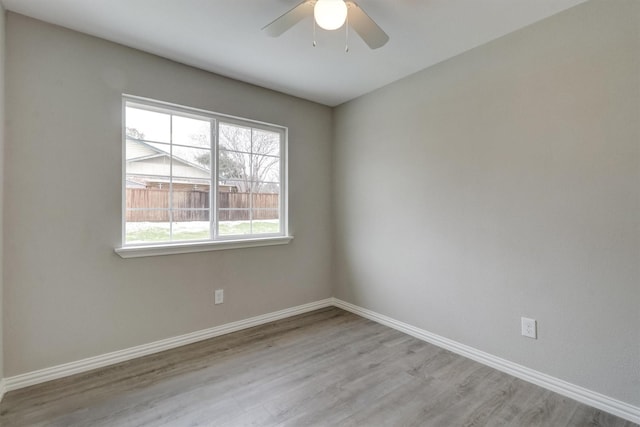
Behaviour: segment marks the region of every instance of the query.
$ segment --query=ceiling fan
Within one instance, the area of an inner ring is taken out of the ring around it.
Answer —
[[[371,49],[378,49],[387,43],[389,36],[354,2],[350,0],[305,0],[261,29],[274,38],[279,36],[305,18],[313,16],[316,24],[325,30],[335,30],[340,28],[345,24],[352,27],[355,31]]]

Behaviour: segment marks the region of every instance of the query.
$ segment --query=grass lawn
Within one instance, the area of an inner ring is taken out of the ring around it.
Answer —
[[[127,223],[126,238],[126,243],[153,243],[166,241],[170,241],[170,236],[169,223],[161,223],[142,222],[138,223]],[[205,240],[210,238],[208,222],[194,222],[175,223],[173,227],[173,241],[198,240]],[[228,236],[249,234],[252,232],[250,221],[224,221],[219,223],[219,234],[222,236]],[[253,234],[266,234],[279,232],[279,220],[264,220],[262,221],[253,221]]]

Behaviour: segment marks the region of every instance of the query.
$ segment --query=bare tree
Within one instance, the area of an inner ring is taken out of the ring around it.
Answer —
[[[279,150],[280,145],[279,134],[272,132],[221,123],[219,130],[220,145],[219,166],[219,176],[226,184],[238,186],[239,191],[246,192],[277,191],[277,184],[279,180],[279,167],[280,163]]]
[[[131,127],[126,127],[126,136],[135,139],[143,140],[145,136],[142,132],[135,128]]]

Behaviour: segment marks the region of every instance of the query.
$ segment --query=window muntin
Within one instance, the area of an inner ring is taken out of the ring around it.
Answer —
[[[286,132],[285,128],[137,98],[124,96],[124,116],[123,246],[156,245],[191,242],[204,242],[286,236],[286,196],[284,191]]]

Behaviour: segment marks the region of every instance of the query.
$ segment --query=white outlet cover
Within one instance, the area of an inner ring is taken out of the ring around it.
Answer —
[[[537,339],[537,321],[534,319],[522,317],[521,320],[521,332],[522,336],[528,337],[530,338]]]
[[[214,297],[214,304],[222,304],[224,301],[224,290],[220,289],[219,290],[215,290]]]

